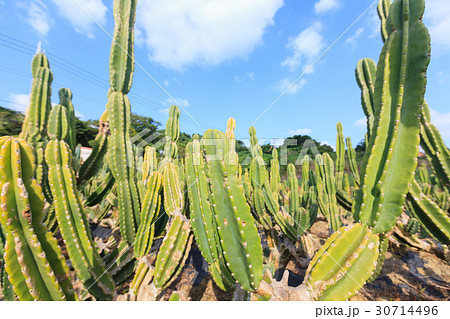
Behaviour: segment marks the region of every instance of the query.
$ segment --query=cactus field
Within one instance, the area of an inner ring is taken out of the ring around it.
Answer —
[[[70,88],[59,89],[59,104],[51,100],[53,75],[51,58],[39,51],[31,60],[32,87],[20,135],[0,137],[0,300],[79,300],[204,300],[202,292],[192,293],[196,288],[188,272],[201,272],[220,300],[267,300],[332,301],[357,300],[363,294],[367,300],[377,299],[378,295],[367,292],[383,271],[387,257],[393,254],[429,253],[447,268],[450,258],[450,151],[431,119],[430,109],[424,97],[427,85],[427,70],[431,57],[431,38],[423,18],[427,0],[379,0],[378,7],[383,45],[378,61],[366,58],[355,62],[355,83],[361,90],[361,105],[367,119],[366,146],[362,161],[357,160],[351,139],[345,137],[343,125],[336,119],[336,156],[327,153],[303,156],[301,163],[288,163],[282,172],[279,150],[273,147],[270,163],[264,160],[255,127],[249,127],[251,160],[245,168],[238,157],[235,130],[240,123],[230,116],[223,133],[213,127],[190,139],[182,155],[179,150],[181,109],[176,105],[170,106],[162,151],[151,143],[137,146],[131,132],[132,104],[129,99],[135,68],[135,28],[137,0],[114,0],[114,31],[109,60],[109,90],[103,93],[108,97],[91,154],[82,162],[76,138],[75,112]],[[446,282],[440,299],[449,300],[450,288]],[[426,155],[419,165],[420,149]],[[322,236],[316,235],[320,225]]]

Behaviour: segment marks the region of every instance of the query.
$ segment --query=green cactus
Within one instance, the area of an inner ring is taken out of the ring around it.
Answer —
[[[104,161],[105,156],[107,152],[108,146],[108,136],[110,132],[108,120],[108,114],[106,110],[102,115],[99,120],[99,130],[97,135],[94,141],[92,152],[87,159],[83,163],[80,168],[77,181],[79,187],[92,178],[96,174],[98,173],[102,166]]]
[[[337,129],[336,153],[337,158],[336,159],[336,181],[337,189],[341,191],[343,190],[343,184],[345,165],[345,147],[342,123],[338,122],[336,127]]]
[[[200,143],[197,136],[194,141],[187,144],[186,149],[186,172],[190,209],[192,227],[197,245],[208,264],[211,275],[215,282],[222,290],[229,291],[234,287],[235,280],[231,276],[231,274],[224,262],[223,252],[219,243],[218,233],[215,218],[214,208],[211,206],[211,202],[208,183],[206,173],[205,163]]]
[[[61,129],[69,126],[66,107],[59,105],[52,109],[49,120],[48,131],[49,140],[45,152],[45,157],[49,170],[49,182],[54,202],[54,208],[60,231],[67,248],[72,263],[80,279],[91,294],[100,299],[112,299],[115,289],[111,277],[105,273],[106,269],[100,257],[94,249],[95,245],[90,234],[89,223],[86,217],[86,213],[77,190],[75,173],[72,167],[72,154],[69,145],[64,141],[68,136],[68,130]]]
[[[189,219],[179,213],[173,217],[168,226],[166,235],[160,248],[156,262],[154,272],[154,284],[156,288],[163,289],[167,287],[177,278],[183,267],[189,253],[193,238],[191,231]]]
[[[230,134],[228,136],[216,130],[206,130],[201,141],[207,161],[207,174],[209,178],[212,204],[215,214],[215,220],[226,265],[229,269],[233,278],[247,291],[253,291],[258,287],[262,277],[262,247],[260,238],[248,205],[244,196],[244,190],[238,179],[237,173],[238,165],[238,158],[236,153],[234,136]]]
[[[308,268],[305,278],[306,287],[313,299],[322,301],[343,300],[347,299],[354,295],[364,284],[369,279],[377,264],[377,260],[379,253],[379,236],[370,229],[360,224],[354,224],[346,227],[342,227],[335,232],[330,237],[315,255]]]
[[[151,173],[148,179],[146,187],[147,191],[142,205],[141,218],[141,223],[136,234],[136,240],[134,244],[134,253],[136,258],[142,257],[149,252],[153,242],[154,232],[154,224],[160,209],[161,200],[160,191],[162,187],[162,174],[156,171]]]
[[[108,162],[117,184],[119,209],[119,220],[122,236],[129,244],[133,243],[136,231],[140,223],[140,201],[135,174],[135,159],[130,134],[130,127],[131,109],[127,94],[131,87],[134,68],[134,29],[136,5],[136,0],[114,0],[114,14],[115,26],[110,57],[110,90],[108,94],[108,102],[106,107],[111,133],[108,145]]]
[[[375,110],[374,97],[376,74],[376,65],[374,61],[370,59],[366,58],[358,61],[355,73],[357,82],[361,90],[361,103],[365,114],[367,119],[367,132],[366,139],[370,140],[370,138],[373,132],[375,123]]]
[[[60,100],[60,104],[64,106],[67,110],[68,124],[68,135],[66,141],[70,147],[72,152],[74,152],[76,147],[76,119],[74,107],[72,103],[72,91],[66,88],[61,88],[58,93]]]
[[[440,134],[436,127],[431,123],[430,116],[430,111],[427,103],[425,101],[423,104],[421,122],[422,126],[421,133],[421,145],[425,152],[435,174],[447,189],[450,191],[450,152],[444,143]]]
[[[32,69],[33,81],[30,96],[30,102],[25,113],[25,117],[19,137],[25,139],[32,147],[37,148],[38,144],[40,146],[45,142],[47,135],[46,127],[51,107],[51,84],[53,80],[53,75],[50,69],[49,62],[44,53],[39,53],[34,56],[32,63]]]
[[[22,138],[0,137],[0,168],[1,210],[0,222],[6,233],[6,241],[4,257],[6,264],[6,271],[9,275],[9,279],[19,300],[72,300],[76,299],[70,279],[69,271],[56,240],[43,224],[43,196],[41,188],[32,177],[35,173],[36,164],[32,149]]]
[[[259,144],[256,135],[256,129],[250,126],[249,130],[251,145],[252,159],[250,165],[250,181],[253,189],[252,198],[252,205],[256,213],[257,220],[266,231],[272,229],[272,222],[270,216],[267,212],[265,200],[268,196],[272,197],[272,194],[269,184],[268,173],[265,167],[265,163],[262,157],[262,150]],[[273,205],[274,200],[272,198],[267,200],[269,201],[268,206]]]
[[[360,182],[360,178],[358,166],[356,160],[356,153],[354,148],[353,150],[352,143],[350,137],[346,138],[347,151],[348,159],[349,159],[350,169],[353,175],[354,180],[357,186],[359,186]]]
[[[381,30],[382,40],[384,44],[388,39],[393,30],[389,20],[389,14],[391,6],[391,0],[379,0],[378,7],[377,5],[377,10],[379,17],[381,21]]]
[[[438,241],[444,244],[450,244],[450,217],[435,203],[429,198],[423,194],[418,183],[414,179],[408,194],[409,207],[411,212],[427,232],[431,235]]]
[[[427,30],[421,21],[424,10],[424,0],[413,1],[405,0],[397,0],[392,4],[389,19],[393,31],[384,45],[377,68],[377,75],[374,98],[376,118],[374,131],[367,146],[368,151],[365,156],[361,174],[363,178],[361,182],[362,186],[356,193],[353,205],[354,220],[359,220],[365,225],[373,227],[376,233],[386,232],[394,226],[397,216],[402,212],[402,206],[412,180],[417,163],[420,127],[418,114],[423,103],[426,83],[426,71],[430,58],[430,38]]]
[[[123,237],[129,244],[133,243],[136,231],[139,224],[140,203],[135,176],[135,167],[133,151],[130,136],[130,118],[131,114],[129,101],[127,96],[119,92],[112,92],[109,96],[107,105],[108,117],[111,130],[108,146],[108,163],[111,170],[116,181],[117,189],[120,228]]]
[[[111,92],[120,92],[125,95],[129,92],[131,88],[134,69],[134,29],[136,6],[136,0],[114,0],[114,16],[115,26],[110,56],[110,79]]]
[[[280,172],[279,162],[278,157],[278,153],[276,148],[273,148],[272,152],[272,156],[270,168],[270,188],[272,193],[278,193],[281,181]]]
[[[317,201],[321,212],[328,221],[330,230],[336,231],[341,225],[339,210],[336,198],[336,185],[334,173],[334,166],[333,161],[327,153],[322,154],[324,155],[316,154],[315,165],[315,186],[317,197]]]
[[[150,177],[151,173],[157,170],[158,168],[158,163],[156,154],[156,150],[154,147],[150,146],[146,146],[144,152],[144,156],[142,164],[142,181],[144,185],[147,185],[148,178]]]

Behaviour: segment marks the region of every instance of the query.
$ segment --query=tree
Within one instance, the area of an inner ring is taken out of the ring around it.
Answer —
[[[9,135],[13,136],[17,136],[20,132],[22,127],[22,123],[24,119],[24,115],[22,113],[6,108],[0,106],[0,136]]]

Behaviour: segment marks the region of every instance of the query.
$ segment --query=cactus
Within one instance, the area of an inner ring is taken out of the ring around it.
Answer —
[[[140,200],[135,177],[135,159],[130,134],[130,123],[131,113],[130,104],[127,95],[131,87],[134,68],[134,28],[136,4],[136,0],[114,0],[114,14],[115,26],[110,58],[110,88],[106,109],[108,113],[108,119],[111,131],[110,142],[108,146],[108,163],[116,181],[118,193],[120,229],[123,237],[129,244],[133,243],[136,231],[140,222]]]
[[[354,218],[361,221],[365,225],[373,227],[376,233],[386,232],[394,226],[397,216],[402,212],[402,205],[412,179],[417,163],[420,130],[418,114],[423,103],[426,83],[426,71],[430,58],[430,38],[427,30],[421,21],[424,9],[424,1],[397,0],[392,4],[389,19],[393,31],[384,45],[377,68],[374,99],[376,114],[375,128],[367,147],[368,151],[365,156],[361,174],[363,178],[361,182],[362,186],[356,193],[353,205]]]
[[[112,92],[120,92],[125,95],[129,92],[131,88],[134,69],[134,29],[136,6],[136,0],[114,0],[114,17],[115,25],[113,37],[113,42],[111,47],[110,60],[110,64],[109,68],[110,72],[110,86]]]
[[[218,286],[223,290],[228,291],[232,289],[235,282],[230,272],[223,261],[224,259],[223,252],[219,243],[217,228],[214,216],[215,216],[214,209],[211,205],[209,190],[209,185],[207,180],[205,164],[200,143],[197,136],[194,141],[187,144],[186,151],[186,172],[190,209],[192,227],[198,247],[208,264],[211,275]]]
[[[158,163],[156,154],[156,150],[154,147],[150,146],[146,146],[144,152],[144,156],[142,164],[142,181],[144,185],[147,185],[148,178],[149,178],[152,172],[156,171],[158,167]]]
[[[326,301],[347,299],[354,295],[370,277],[375,267],[378,256],[379,238],[371,229],[359,224],[354,224],[350,226],[342,227],[333,234],[325,243],[315,255],[309,266],[305,277],[306,287],[311,294],[313,299]]]
[[[249,130],[251,145],[252,160],[250,164],[250,181],[253,189],[252,198],[252,205],[256,213],[257,220],[266,231],[272,229],[272,222],[270,216],[267,212],[265,198],[268,201],[267,206],[273,206],[274,202],[270,188],[269,183],[268,175],[262,155],[262,150],[258,143],[258,140],[256,136],[256,129],[250,126]],[[271,197],[270,199],[266,197]]]
[[[177,277],[181,271],[188,256],[192,242],[193,237],[191,233],[190,224],[189,220],[185,216],[178,214],[172,218],[172,219],[168,226],[167,233],[160,248],[156,262],[154,272],[154,284],[156,288],[164,289],[170,285]]]
[[[179,120],[180,112],[177,106],[174,105],[170,107],[169,118],[166,124],[166,143],[164,151],[165,156],[162,162],[162,167],[164,183],[164,205],[166,213],[173,216],[182,212],[185,206],[184,197],[182,190],[182,185],[180,180],[178,167],[174,162],[174,160],[177,156],[177,142],[179,134]]]
[[[32,149],[22,138],[0,137],[0,168],[1,210],[0,221],[6,233],[6,241],[4,258],[9,279],[19,300],[76,300],[69,275],[69,271],[56,240],[42,223],[43,215],[43,197],[42,190],[33,178],[36,169],[35,160]]]
[[[76,120],[74,107],[72,103],[72,91],[66,88],[61,88],[58,93],[60,100],[60,104],[64,106],[67,110],[68,124],[68,134],[66,142],[70,147],[71,151],[74,152],[76,147]]]
[[[421,145],[425,152],[432,167],[435,174],[450,192],[450,152],[444,143],[442,138],[438,130],[430,121],[430,111],[426,101],[423,105],[421,121],[422,126],[421,133]]]
[[[418,183],[414,180],[413,180],[408,197],[410,211],[428,233],[434,237],[438,241],[444,244],[450,244],[450,217],[435,203],[425,195],[422,192]]]
[[[136,240],[134,246],[134,253],[136,258],[142,257],[149,252],[153,242],[154,230],[154,224],[159,212],[161,200],[160,191],[162,187],[162,174],[156,171],[149,176],[146,187],[147,191],[142,205],[141,218],[141,223],[136,234]]]
[[[234,138],[226,135],[216,130],[206,130],[201,141],[207,161],[207,174],[209,178],[211,193],[211,199],[215,213],[215,220],[226,265],[229,269],[233,278],[247,291],[253,291],[258,287],[262,277],[262,251],[261,240],[258,235],[257,229],[244,195],[243,187],[239,182],[237,174],[238,160],[235,150]]]
[[[270,188],[272,193],[278,193],[279,191],[279,186],[281,182],[280,172],[277,148],[273,148],[272,153],[272,158],[270,168]]]
[[[81,166],[79,172],[77,182],[79,187],[83,185],[87,181],[97,174],[102,166],[108,147],[108,136],[110,132],[108,120],[108,113],[105,111],[102,115],[99,120],[99,130],[94,142],[92,152],[86,160]]]
[[[36,148],[44,143],[47,137],[46,126],[51,108],[51,103],[50,99],[51,93],[51,84],[53,80],[53,75],[50,69],[49,62],[44,53],[39,53],[34,56],[32,63],[32,69],[33,81],[30,96],[30,102],[26,111],[21,133],[20,133],[19,137],[25,139],[32,147]]]
[[[388,39],[389,35],[392,33],[393,29],[389,21],[389,15],[391,4],[391,0],[379,0],[378,7],[377,5],[377,10],[379,17],[381,21],[381,30],[382,40],[384,44]]]
[[[105,273],[106,269],[100,257],[94,249],[95,245],[90,234],[89,224],[87,219],[85,210],[81,202],[76,186],[76,182],[75,173],[72,167],[72,154],[69,146],[64,140],[68,135],[68,130],[62,130],[57,128],[68,127],[67,111],[64,106],[59,105],[52,109],[50,116],[50,121],[48,127],[48,135],[50,139],[45,150],[45,158],[49,168],[49,182],[54,200],[54,207],[60,230],[63,239],[66,244],[68,253],[74,267],[80,279],[91,294],[100,299],[112,299],[115,289],[111,277]]]
[[[358,61],[355,73],[358,85],[361,90],[361,99],[363,110],[366,116],[367,120],[367,132],[366,139],[370,140],[370,138],[373,132],[375,123],[375,111],[374,95],[376,75],[376,65],[374,61],[370,59],[366,58]],[[366,147],[368,144],[366,142]]]
[[[336,181],[337,189],[341,191],[343,190],[343,185],[345,165],[345,147],[342,123],[338,122],[336,127],[337,129],[336,153],[337,158],[336,159]]]
[[[349,159],[350,169],[353,175],[354,180],[357,186],[359,186],[360,182],[360,178],[358,166],[356,160],[356,153],[352,146],[352,143],[350,137],[346,138],[347,151],[348,159]]]
[[[316,189],[317,199],[321,213],[324,215],[328,222],[330,230],[336,231],[341,225],[340,217],[336,199],[336,184],[334,174],[334,166],[333,161],[327,153],[322,154],[324,155],[317,154],[315,161]]]

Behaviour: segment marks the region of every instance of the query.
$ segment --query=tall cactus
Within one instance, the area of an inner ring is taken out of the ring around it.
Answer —
[[[0,221],[6,233],[5,255],[6,269],[10,281],[19,300],[75,300],[76,298],[71,284],[69,271],[56,240],[43,224],[43,196],[41,187],[36,184],[36,180],[32,178],[36,170],[35,159],[31,147],[22,139],[17,139],[9,137],[0,137],[0,177],[1,199],[1,212]]]
[[[191,219],[192,227],[198,247],[209,266],[209,270],[213,279],[220,288],[226,291],[231,290],[234,286],[235,280],[231,277],[231,273],[226,266],[223,260],[225,259],[219,241],[220,241],[215,220],[214,206],[212,208],[204,158],[200,142],[197,137],[194,137],[194,141],[187,144],[186,151],[186,175],[187,179]]]
[[[379,115],[376,119],[374,132],[367,147],[368,151],[365,156],[362,171],[362,186],[356,194],[353,206],[355,220],[360,220],[363,224],[373,227],[375,232],[379,233],[386,232],[394,226],[396,218],[402,212],[402,206],[412,180],[417,161],[420,128],[418,115],[424,99],[426,80],[426,71],[430,58],[430,38],[427,30],[422,21],[424,9],[424,0],[413,1],[407,0],[396,0],[391,7],[389,19],[393,31],[384,45],[377,68],[377,77],[375,87],[375,111]]]
[[[328,221],[330,230],[336,231],[341,225],[339,210],[336,198],[336,185],[334,173],[334,167],[333,160],[326,152],[322,155],[318,154],[315,159],[316,185],[317,199],[320,210],[327,220]]]
[[[136,0],[114,0],[114,14],[115,26],[110,58],[110,89],[106,109],[108,113],[108,119],[111,131],[110,142],[108,146],[108,163],[116,181],[118,193],[120,227],[123,238],[130,244],[134,242],[135,233],[140,222],[140,202],[135,175],[135,159],[130,134],[131,107],[127,95],[131,87],[134,68],[134,29],[136,5]]]
[[[265,166],[265,163],[262,157],[262,150],[259,144],[256,135],[256,129],[250,126],[249,130],[251,146],[252,159],[250,165],[250,180],[253,189],[252,200],[253,205],[257,217],[257,221],[263,226],[265,230],[270,230],[272,227],[272,222],[270,216],[267,212],[265,198],[272,197],[269,185],[268,173]],[[269,207],[274,200],[271,198],[270,200]]]
[[[352,146],[352,143],[350,137],[347,137],[346,140],[347,150],[347,154],[348,156],[350,169],[353,175],[356,185],[358,185],[359,187],[360,181],[359,169],[358,167],[356,159],[356,154],[355,150]]]
[[[51,111],[48,135],[50,139],[45,151],[45,158],[49,168],[49,182],[54,200],[54,207],[61,234],[66,245],[69,256],[79,278],[90,293],[97,298],[103,300],[111,300],[115,292],[114,284],[95,248],[95,244],[91,236],[88,219],[77,190],[75,173],[72,167],[72,154],[69,145],[64,141],[68,135],[67,130],[62,130],[59,128],[68,126],[66,112],[64,106],[58,105]]]
[[[69,130],[68,128],[68,133],[67,142],[70,147],[72,152],[74,152],[76,147],[76,119],[74,107],[72,103],[72,93],[70,89],[65,88],[61,88],[58,93],[60,100],[60,104],[64,106],[67,110],[68,124]]]
[[[19,137],[25,139],[32,147],[36,148],[40,143],[44,142],[47,136],[46,129],[47,122],[51,107],[51,84],[53,80],[53,75],[50,69],[49,61],[48,60],[44,53],[39,53],[34,56],[32,63],[32,69],[33,81],[30,96],[30,102],[25,113],[25,117]]]
[[[342,123],[338,122],[336,126],[337,130],[336,151],[336,181],[337,189],[342,191],[343,189],[343,185],[345,165],[345,147],[343,129]]]
[[[365,115],[367,120],[367,138],[369,141],[374,129],[375,121],[375,113],[374,96],[376,73],[376,65],[374,61],[370,59],[366,58],[358,61],[355,73],[357,82],[361,90],[361,102],[363,109]]]
[[[253,291],[258,287],[262,277],[262,247],[260,238],[248,205],[244,196],[244,190],[238,179],[237,173],[238,165],[238,159],[235,150],[234,134],[228,137],[223,133],[216,130],[206,130],[201,141],[207,161],[207,173],[210,182],[211,200],[215,213],[215,220],[226,265],[229,269],[233,278],[247,291]]]
[[[29,104],[27,108],[19,137],[25,139],[30,145],[34,149],[37,167],[36,168],[35,177],[38,183],[43,187],[44,193],[48,201],[51,202],[51,198],[46,183],[46,168],[44,160],[44,150],[47,140],[47,123],[51,107],[51,86],[53,79],[53,74],[50,69],[49,61],[44,53],[37,53],[32,60],[32,72],[33,80]]]

